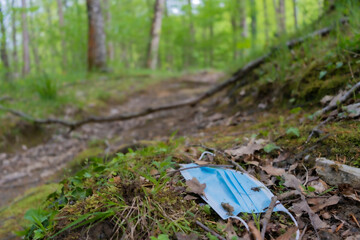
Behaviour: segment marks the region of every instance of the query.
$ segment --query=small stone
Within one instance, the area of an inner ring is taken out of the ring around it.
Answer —
[[[360,168],[352,167],[349,166],[344,164],[340,164],[325,158],[317,158],[316,161],[316,170],[319,176],[323,178],[325,182],[331,185],[336,185],[345,184],[343,183],[351,184],[352,187],[356,188],[360,188]]]

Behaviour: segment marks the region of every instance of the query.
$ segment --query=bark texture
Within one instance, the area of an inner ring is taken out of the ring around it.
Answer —
[[[17,42],[16,33],[17,35],[16,26],[16,11],[12,11],[11,16],[11,23],[12,33],[12,37],[13,53],[12,51],[13,71],[14,75],[17,75],[18,67],[18,55],[17,46]],[[15,6],[15,0],[12,0],[11,6],[13,10]]]
[[[23,54],[23,62],[22,75],[25,76],[30,72],[30,62],[29,43],[29,35],[27,23],[26,4],[26,0],[21,0],[21,2],[23,10],[21,15],[22,19],[22,34]]]
[[[0,2],[0,29],[1,35],[0,50],[1,60],[2,60],[5,71],[5,79],[9,79],[10,69],[8,56],[7,52],[6,41],[6,33],[4,23],[4,17],[1,4]]]
[[[88,24],[88,70],[91,71],[98,70],[102,71],[106,71],[106,48],[104,26],[104,22],[103,18],[100,4],[100,0],[87,0]]]
[[[62,59],[62,64],[64,69],[66,68],[67,64],[66,47],[65,35],[64,26],[65,26],[64,21],[63,7],[62,0],[57,0],[58,9],[58,13],[60,32],[61,37]]]
[[[111,14],[110,9],[109,0],[104,0],[105,19],[105,24],[106,26],[110,26],[111,24]],[[107,50],[108,58],[111,60],[115,59],[114,58],[114,45],[112,41],[107,38],[108,39],[107,46]]]
[[[157,67],[158,53],[160,38],[162,21],[162,17],[164,8],[165,0],[156,0],[155,3],[154,10],[154,14],[150,36],[151,36],[148,51],[147,63],[147,67],[151,69],[156,69]]]

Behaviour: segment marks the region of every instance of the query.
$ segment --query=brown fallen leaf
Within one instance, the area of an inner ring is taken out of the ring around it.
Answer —
[[[198,235],[194,233],[188,234],[190,235],[183,233],[177,232],[176,234],[175,232],[175,237],[176,235],[177,240],[195,240],[199,239]]]
[[[255,151],[258,151],[264,148],[265,144],[265,140],[259,139],[260,140],[256,140],[252,139],[246,146],[242,146],[239,148],[235,149],[231,149],[225,150],[225,154],[226,153],[237,158],[239,158],[245,155],[249,155],[254,154]]]
[[[266,166],[260,168],[263,170],[268,174],[274,176],[280,176],[284,174],[285,172],[285,170],[280,168],[276,168],[270,165],[266,165]]]
[[[255,226],[253,221],[252,221],[248,223],[248,226],[252,235],[253,235],[253,239],[258,240],[262,240],[261,234],[260,232]]]
[[[285,180],[284,185],[284,186],[298,190],[300,189],[301,192],[301,186],[300,188],[301,183],[299,179],[297,179],[294,175],[286,173],[287,174],[283,174],[284,179]]]
[[[198,199],[198,198],[188,194],[188,196],[187,194],[184,198],[184,200],[194,200]]]
[[[323,209],[328,206],[335,205],[338,203],[341,198],[339,196],[335,195],[329,198],[311,198],[307,200],[310,205],[315,205],[310,208],[315,212],[315,213]]]
[[[284,234],[276,238],[276,240],[288,240],[293,238],[291,237],[294,237],[295,232],[296,234],[297,228],[298,227],[290,227]]]
[[[232,223],[232,220],[229,218],[225,228],[223,231],[224,233],[225,231],[227,239],[238,239],[238,235],[237,235]]]
[[[187,191],[190,192],[195,193],[200,195],[204,195],[204,189],[206,188],[206,184],[205,183],[201,184],[194,176],[191,180],[187,180],[186,183],[187,187],[188,185]]]

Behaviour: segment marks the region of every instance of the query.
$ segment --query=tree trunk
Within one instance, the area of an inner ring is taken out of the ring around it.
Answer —
[[[105,16],[105,25],[109,27],[110,25],[111,27],[111,15],[109,3],[109,0],[104,0]],[[113,60],[114,58],[114,45],[112,41],[108,38],[107,47],[107,52],[109,60]]]
[[[209,49],[209,65],[212,69],[213,66],[214,56],[214,48],[213,44],[214,34],[214,29],[213,22],[211,22],[209,28],[209,33],[210,37],[209,40],[210,44]]]
[[[187,3],[188,3],[188,7],[189,27],[189,33],[190,43],[188,46],[188,50],[189,52],[187,61],[188,63],[188,65],[192,66],[194,62],[194,53],[193,53],[195,41],[195,31],[193,19],[192,5],[191,0],[188,0]]]
[[[239,3],[240,21],[240,27],[242,31],[242,37],[247,38],[248,36],[247,16],[246,5],[246,1],[242,0],[238,0],[240,1]]]
[[[238,51],[237,47],[238,37],[238,32],[237,15],[233,12],[235,11],[232,11],[231,16],[232,35],[233,45],[233,60],[236,60],[238,57]]]
[[[251,0],[251,37],[252,43],[251,41],[251,46],[254,50],[255,47],[257,34],[257,18],[256,13],[257,15],[256,8],[256,4],[255,0]]]
[[[268,12],[267,1],[265,0],[263,0],[264,17],[265,33],[266,45],[269,41],[269,30],[270,26],[269,21]]]
[[[87,0],[88,24],[88,70],[91,71],[95,70],[106,71],[107,66],[106,65],[106,48],[105,41],[104,22],[103,17],[101,11],[100,0]]]
[[[0,30],[1,34],[0,51],[1,59],[3,63],[3,65],[5,69],[5,79],[7,80],[9,79],[10,69],[9,62],[6,45],[6,32],[4,24],[4,18],[1,2],[0,4]]]
[[[282,34],[286,32],[286,23],[285,6],[285,0],[279,0],[279,5],[280,21],[280,30]]]
[[[22,10],[23,10],[21,15],[22,17],[22,34],[23,54],[23,62],[22,75],[25,76],[30,72],[30,63],[29,44],[29,36],[27,23],[26,6],[26,1],[24,0],[21,1],[22,5]]]
[[[297,4],[297,0],[293,0],[293,13],[294,21],[295,29],[298,29],[298,22],[297,11],[298,13]]]
[[[40,63],[40,57],[38,51],[38,45],[39,44],[35,43],[35,36],[37,36],[37,32],[35,28],[38,26],[33,22],[33,15],[30,15],[29,20],[29,27],[30,31],[29,36],[29,41],[31,49],[33,53],[35,64],[36,71],[39,73],[41,72]],[[29,0],[31,9],[33,6],[33,1],[31,0]]]
[[[18,55],[17,48],[16,31],[16,11],[12,10],[11,15],[11,20],[12,36],[12,40],[13,50],[12,54],[13,60],[13,72],[15,76],[17,75],[18,67]],[[14,4],[15,0],[12,0],[11,6],[13,10],[15,6]]]
[[[58,10],[59,23],[61,39],[62,57],[62,61],[63,69],[66,69],[67,63],[66,48],[66,44],[64,26],[64,20],[63,9],[62,0],[57,0]]]
[[[160,39],[161,29],[162,20],[162,16],[165,0],[156,0],[155,3],[154,10],[154,14],[150,36],[151,36],[148,50],[147,63],[147,67],[154,70],[157,67],[158,53]]]

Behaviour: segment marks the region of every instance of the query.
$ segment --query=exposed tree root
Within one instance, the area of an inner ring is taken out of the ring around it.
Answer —
[[[111,116],[91,116],[82,120],[76,121],[68,121],[56,118],[38,119],[31,116],[23,112],[0,105],[0,110],[9,112],[14,115],[36,124],[58,124],[69,128],[73,130],[83,125],[91,123],[100,123],[122,121],[141,117],[152,113],[179,108],[187,106],[194,106],[206,99],[225,89],[227,87],[241,80],[240,86],[247,84],[243,77],[263,64],[270,56],[274,54],[279,47],[276,47],[271,49],[268,53],[250,62],[242,68],[237,71],[227,80],[209,89],[209,90],[198,96],[187,100],[165,105],[156,107],[150,107],[135,113],[131,113],[119,114]],[[316,31],[304,37],[292,40],[287,42],[286,46],[290,49],[300,44],[309,38],[317,36],[326,36],[334,27],[328,27]],[[341,20],[341,23],[346,23],[348,20]],[[329,109],[324,109],[320,114],[321,114]],[[358,83],[357,89],[360,87],[360,83]],[[350,94],[354,91],[353,89]]]

